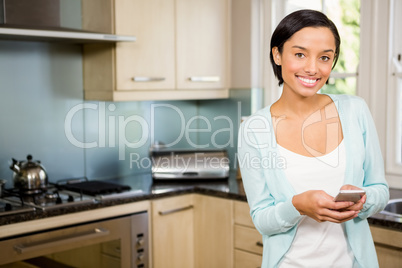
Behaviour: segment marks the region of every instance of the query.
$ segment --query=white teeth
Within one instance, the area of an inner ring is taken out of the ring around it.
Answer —
[[[306,83],[312,84],[316,82],[318,80],[316,79],[308,79],[300,77],[297,78]]]

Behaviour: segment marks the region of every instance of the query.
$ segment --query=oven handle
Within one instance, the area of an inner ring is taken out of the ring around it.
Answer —
[[[104,236],[109,235],[110,231],[106,229],[102,228],[96,228],[86,233],[82,233],[68,237],[65,237],[48,241],[38,242],[30,244],[19,244],[14,246],[15,251],[20,254],[36,251],[59,246],[68,243],[74,243],[85,240],[92,239]]]

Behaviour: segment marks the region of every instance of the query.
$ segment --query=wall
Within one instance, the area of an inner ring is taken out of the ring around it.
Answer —
[[[0,86],[1,90],[0,137],[0,177],[8,181],[6,187],[12,187],[12,172],[9,168],[12,158],[23,161],[29,153],[46,167],[51,182],[66,178],[86,176],[90,179],[101,179],[139,173],[150,172],[150,167],[147,159],[149,147],[152,141],[159,140],[178,148],[190,148],[201,145],[211,148],[215,145],[226,148],[229,152],[232,164],[234,162],[239,117],[250,113],[250,90],[231,90],[231,99],[221,100],[150,102],[107,102],[83,101],[82,61],[80,45],[53,43],[8,41],[0,41]]]

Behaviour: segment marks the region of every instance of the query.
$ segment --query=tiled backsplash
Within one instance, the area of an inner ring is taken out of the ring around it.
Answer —
[[[178,148],[209,147],[225,147],[233,160],[236,148],[239,117],[250,114],[250,90],[231,90],[231,98],[222,100],[151,102],[107,102],[83,101],[82,61],[80,45],[56,44],[33,42],[0,41],[0,82],[1,92],[0,105],[1,109],[0,118],[1,129],[0,134],[1,145],[0,156],[0,177],[8,180],[7,187],[11,186],[12,171],[8,168],[12,158],[24,160],[27,154],[32,154],[35,160],[40,160],[48,172],[50,181],[71,177],[106,178],[149,171],[148,150],[152,141],[160,141]]]

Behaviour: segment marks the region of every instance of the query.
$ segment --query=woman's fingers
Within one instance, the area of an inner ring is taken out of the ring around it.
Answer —
[[[336,202],[332,200],[329,200],[328,207],[333,210],[344,210],[349,208],[355,205],[355,203],[347,201]]]
[[[359,211],[348,211],[350,210],[344,211],[340,211],[328,209],[324,212],[318,217],[317,221],[321,222],[326,221],[328,221],[336,223],[341,223],[352,219],[358,216]]]
[[[321,222],[327,221],[329,222],[338,223],[342,223],[353,219],[357,217],[357,214],[354,214],[353,216],[346,218],[341,219],[337,219],[330,217],[322,217],[322,220],[318,221]]]
[[[311,190],[294,196],[292,202],[295,207],[302,215],[306,215],[315,220],[319,222],[327,221],[339,223],[355,218],[358,214],[362,207],[362,204],[359,200],[359,203],[347,202],[337,202],[333,201],[333,197],[327,194],[323,191],[317,190]]]

